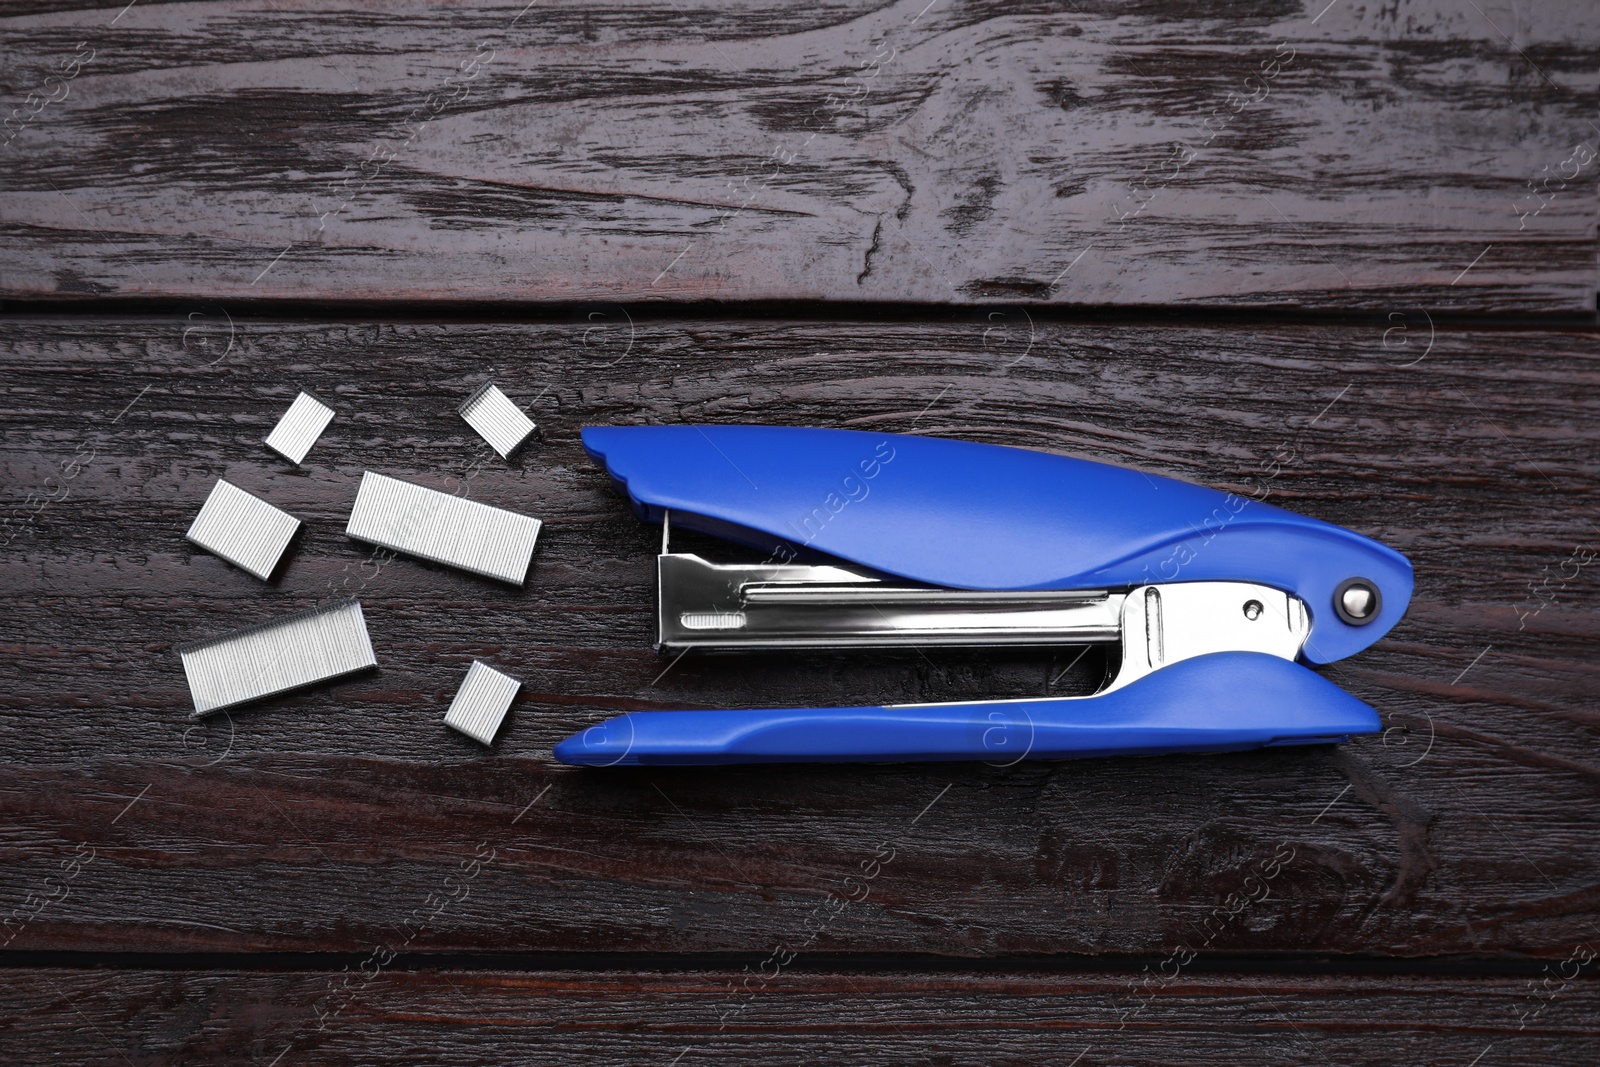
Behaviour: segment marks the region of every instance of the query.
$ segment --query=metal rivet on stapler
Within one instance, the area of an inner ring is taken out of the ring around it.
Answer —
[[[1029,450],[933,438],[853,431],[759,426],[588,427],[583,443],[643,521],[664,526],[657,566],[659,647],[661,651],[1114,644],[1121,654],[1114,677],[1095,695],[861,707],[633,712],[608,720],[559,742],[553,754],[565,763],[590,766],[1045,758],[1224,751],[1341,741],[1381,729],[1375,710],[1310,669],[1367,649],[1399,621],[1410,599],[1413,569],[1403,555],[1358,533],[1234,494],[1112,465]],[[763,552],[761,563],[721,563],[670,548],[673,529],[696,531]]]

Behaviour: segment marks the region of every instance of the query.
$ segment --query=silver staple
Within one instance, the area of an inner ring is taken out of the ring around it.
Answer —
[[[475,659],[454,698],[444,720],[446,725],[486,745],[491,745],[522,682],[495,669]]]
[[[298,466],[302,462],[334,416],[336,411],[312,395],[301,391],[263,443]]]
[[[525,580],[541,524],[540,520],[368,471],[363,477],[346,529],[348,537],[520,586]]]
[[[293,516],[225,480],[218,479],[185,535],[186,539],[262,580],[268,580],[301,523]]]
[[[178,647],[195,708],[193,719],[234,706],[321,682],[377,666],[359,601],[343,600],[233,632]]]
[[[536,424],[490,380],[479,386],[458,409],[460,416],[503,458],[507,458],[536,431]]]

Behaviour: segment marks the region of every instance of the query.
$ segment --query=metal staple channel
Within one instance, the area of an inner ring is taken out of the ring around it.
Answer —
[[[365,472],[345,531],[350,537],[520,586],[525,580],[541,524],[538,519],[370,472]]]
[[[334,410],[312,395],[301,391],[264,442],[267,446],[297,465],[301,463],[335,415]]]
[[[226,481],[218,479],[185,535],[186,539],[263,580],[269,579],[301,522],[293,516]]]
[[[193,718],[377,666],[359,601],[344,600],[215,637],[178,647],[194,704]]]
[[[457,413],[503,458],[507,458],[536,431],[536,424],[505,395],[491,380],[482,384],[460,407]]]
[[[444,721],[446,725],[488,746],[492,743],[520,686],[520,681],[494,669],[481,661],[475,659],[451,704]]]

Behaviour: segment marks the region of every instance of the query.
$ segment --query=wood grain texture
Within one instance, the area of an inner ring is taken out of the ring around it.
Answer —
[[[0,1046],[31,1062],[121,1065],[163,1063],[518,1065],[600,1062],[616,1064],[815,1063],[1064,1065],[1161,1064],[1229,1065],[1428,1063],[1506,1067],[1591,1062],[1600,1051],[1600,1008],[1591,977],[1544,985],[1538,980],[1180,975],[1144,986],[1145,975],[934,974],[886,975],[793,971],[741,990],[750,973],[643,974],[447,972],[239,972],[185,973],[12,970],[0,990]]]
[[[1595,309],[1600,21],[1593,4],[1437,0],[1401,5],[1264,0],[1212,9],[1164,3],[985,3],[636,0],[365,5],[229,0],[181,4],[20,6],[3,20],[6,133],[0,189],[0,293],[68,300],[100,295],[533,301],[763,298],[997,303],[1278,305],[1591,313]]]
[[[1386,319],[1369,326],[1031,324],[1022,312],[950,314],[942,321],[709,321],[625,316],[611,307],[557,322],[356,326],[197,317],[11,320],[3,336],[1,484],[11,518],[26,494],[60,490],[0,552],[0,888],[11,949],[296,951],[451,950],[926,952],[968,957],[1021,953],[1523,953],[1559,959],[1595,936],[1600,887],[1595,581],[1600,509],[1600,346],[1593,331],[1398,328]],[[585,423],[760,421],[920,432],[1069,452],[1246,492],[1372,535],[1410,555],[1419,579],[1411,612],[1387,639],[1325,674],[1379,709],[1391,731],[1347,746],[1226,756],[1032,764],[581,771],[549,762],[551,743],[622,708],[899,702],[1092,690],[1104,663],[1053,653],[804,654],[663,661],[650,651],[654,530],[638,524],[577,445]],[[174,644],[304,607],[337,592],[361,597],[378,654],[380,672],[193,726]],[[407,559],[383,563],[341,534],[363,468],[533,513],[547,523],[524,591]],[[282,576],[265,585],[185,543],[181,532],[219,475],[307,521]],[[474,656],[525,680],[509,726],[491,753],[441,726],[450,695]],[[455,405],[489,374],[542,424],[544,439],[507,466],[454,415]],[[300,387],[328,399],[339,415],[298,471],[260,443]],[[1236,903],[1278,858],[1265,899]]]

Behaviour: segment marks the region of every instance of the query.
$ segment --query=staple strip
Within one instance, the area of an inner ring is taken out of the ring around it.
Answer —
[[[178,649],[198,718],[236,705],[326,681],[377,665],[359,601],[345,600],[183,646]]]
[[[541,525],[537,519],[370,472],[365,472],[345,532],[352,538],[517,585],[524,583]]]
[[[264,581],[269,578],[301,523],[293,516],[224,480],[218,479],[185,535],[186,539]]]
[[[482,384],[460,407],[457,413],[503,458],[507,458],[535,432],[536,424],[521,410],[492,381]]]
[[[446,725],[488,746],[492,743],[520,686],[520,681],[494,669],[481,661],[475,659],[451,704],[444,721]]]
[[[336,412],[309,393],[300,392],[263,443],[298,466],[301,463],[334,416]]]

